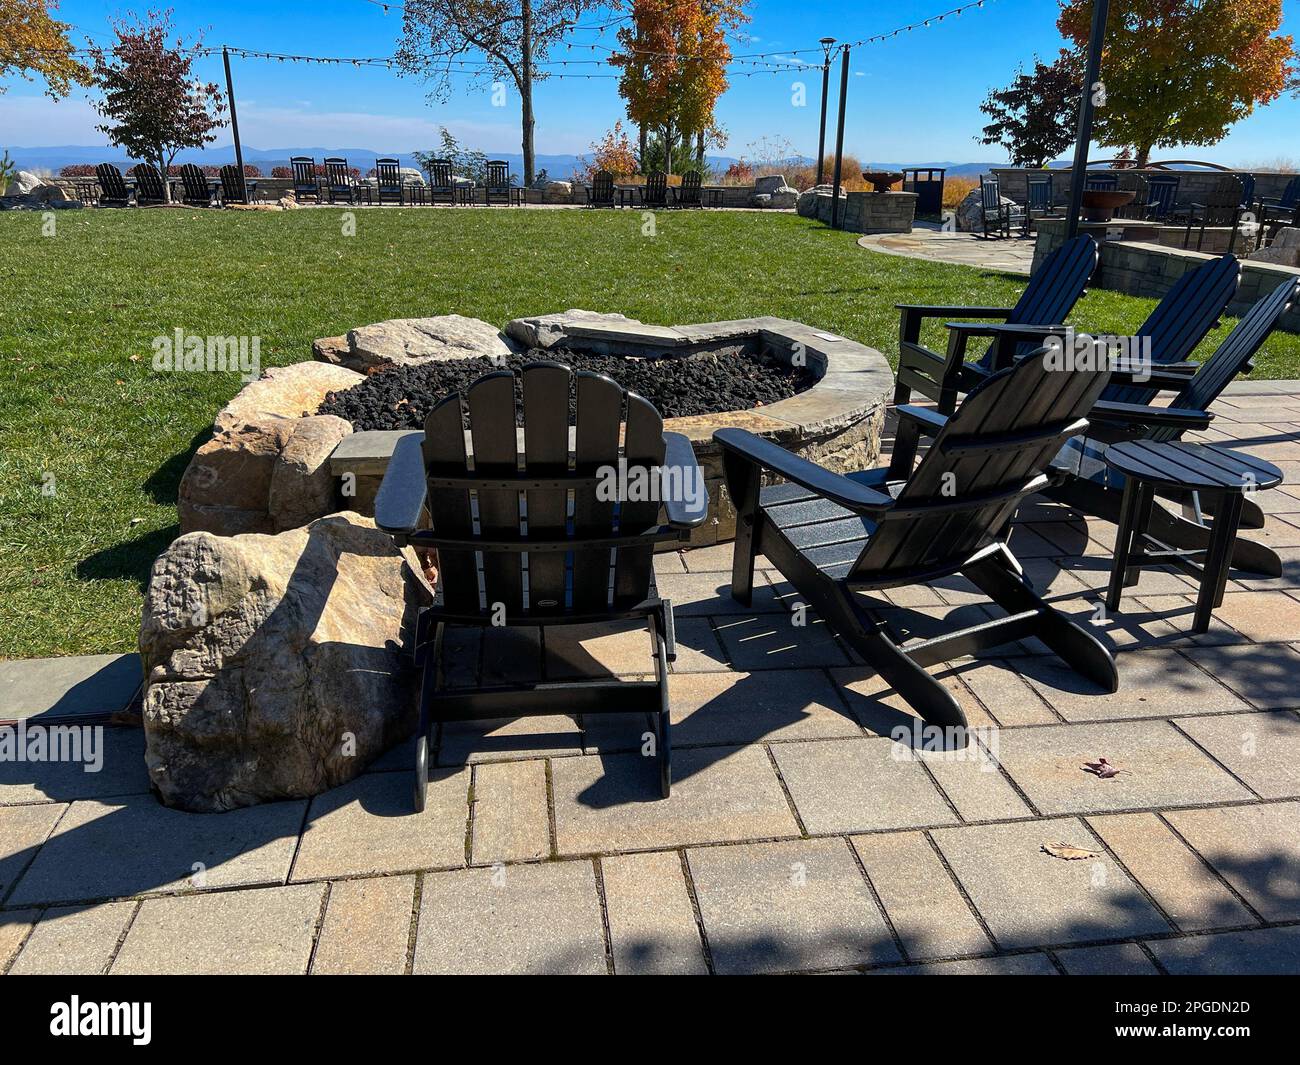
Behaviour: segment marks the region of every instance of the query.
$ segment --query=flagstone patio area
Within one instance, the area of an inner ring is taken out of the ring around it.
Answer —
[[[752,611],[729,599],[730,544],[659,557],[659,590],[676,604],[680,650],[673,677],[673,797],[658,801],[653,760],[641,757],[641,724],[612,716],[538,718],[448,729],[424,814],[410,814],[410,746],[389,753],[354,782],[314,799],[201,816],[163,809],[149,793],[138,729],[107,728],[102,773],[65,765],[0,762],[0,969],[10,972],[529,972],[1300,973],[1300,487],[1283,487],[1257,497],[1270,517],[1260,536],[1286,559],[1283,579],[1234,578],[1211,633],[1189,638],[1194,585],[1178,572],[1146,572],[1115,615],[1095,627],[1120,652],[1120,692],[1098,695],[1032,641],[950,666],[946,677],[985,744],[964,757],[917,753],[888,737],[915,720],[814,616],[799,628],[780,574],[765,568]],[[1012,543],[1030,573],[1062,609],[1092,620],[1102,597],[1115,528],[1039,502],[1022,510]],[[645,633],[602,629],[536,637],[457,633],[461,683],[544,669],[552,677],[603,666],[627,677],[651,670]],[[37,723],[123,709],[133,698],[128,659],[0,664],[0,715]],[[1300,387],[1259,381],[1230,389],[1207,436],[1270,459],[1300,486]],[[893,604],[933,617],[980,614],[980,598],[958,580],[893,592]],[[1120,773],[1105,780],[1082,768],[1104,756]],[[1043,850],[1060,842],[1088,853],[1071,862]]]
[[[861,247],[882,253],[971,266],[1028,276],[1031,270],[1037,236],[1024,237],[1016,230],[1011,238],[987,238],[973,232],[947,231],[932,223],[917,222],[909,233],[863,235],[857,242]]]

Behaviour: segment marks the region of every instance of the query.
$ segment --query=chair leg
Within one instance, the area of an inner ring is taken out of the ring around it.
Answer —
[[[413,784],[413,807],[417,814],[425,809],[431,746],[431,729],[435,724],[432,720],[432,708],[433,698],[441,688],[442,652],[445,624],[437,623],[432,640],[432,645],[424,655],[420,703],[420,716],[416,741],[415,776]]]
[[[731,592],[733,599],[745,606],[751,606],[754,573],[758,544],[758,523],[762,520],[759,511],[760,470],[757,465],[727,450],[724,454],[724,470],[727,486],[737,513],[733,557]]]
[[[664,603],[664,616],[650,614],[649,623],[655,648],[656,676],[659,688],[660,706],[656,722],[656,746],[661,798],[669,798],[671,790],[671,741],[670,700],[668,684],[668,648],[665,634],[671,627],[671,604]]]
[[[1033,610],[1038,616],[1034,634],[1077,672],[1111,693],[1118,689],[1118,674],[1112,654],[1096,637],[1060,613],[1005,567],[998,556],[991,556],[961,571],[1004,610],[1011,615]]]

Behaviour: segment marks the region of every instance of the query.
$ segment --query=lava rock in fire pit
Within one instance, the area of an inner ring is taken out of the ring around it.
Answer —
[[[716,353],[637,359],[559,349],[535,350],[498,359],[475,358],[396,367],[374,374],[350,389],[329,393],[319,408],[319,414],[332,414],[350,421],[357,431],[422,428],[427,414],[441,398],[464,389],[489,371],[505,368],[518,373],[528,361],[557,360],[575,369],[605,374],[622,386],[647,398],[665,418],[752,409],[791,397],[815,383],[810,370],[734,353]]]

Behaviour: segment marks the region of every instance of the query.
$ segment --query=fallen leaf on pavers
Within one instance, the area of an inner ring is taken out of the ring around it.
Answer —
[[[1096,762],[1085,763],[1081,768],[1085,771],[1103,779],[1109,779],[1119,774],[1122,771],[1109,763],[1104,756]]]
[[[1068,861],[1081,860],[1100,856],[1100,852],[1079,847],[1065,842],[1059,841],[1055,842],[1045,842],[1040,849],[1052,856]]]

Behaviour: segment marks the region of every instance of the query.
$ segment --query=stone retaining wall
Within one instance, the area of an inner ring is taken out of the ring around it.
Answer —
[[[841,229],[868,234],[883,233],[906,233],[912,230],[918,196],[914,193],[893,191],[881,193],[861,191],[841,195]],[[816,218],[827,225],[831,224],[832,193],[819,191],[814,193]]]
[[[1145,169],[1121,172],[1127,174],[1138,174],[1145,177],[1177,175],[1180,179],[1176,201],[1179,205],[1202,201],[1205,194],[1215,189],[1224,172],[1210,171],[1173,171]],[[1001,194],[1022,204],[1026,202],[1029,175],[1040,175],[1045,172],[1038,169],[1008,168],[991,168],[991,175],[998,179]],[[1288,173],[1255,173],[1256,183],[1253,197],[1256,201],[1263,197],[1277,198],[1281,196],[1287,184],[1295,175]],[[1072,181],[1072,172],[1068,169],[1053,169],[1049,171],[1052,178],[1054,195],[1058,202],[1064,202],[1068,196]],[[1234,171],[1239,177],[1248,171]]]
[[[1106,241],[1101,243],[1101,254],[1098,269],[1091,282],[1092,286],[1147,298],[1161,298],[1185,272],[1212,258],[1211,254],[1147,243]],[[1258,261],[1242,260],[1242,279],[1234,299],[1228,309],[1231,314],[1240,315],[1269,293],[1288,276],[1300,276],[1300,269]],[[1064,236],[1064,222],[1057,225],[1039,225],[1033,265],[1035,271],[1044,257],[1062,243]],[[1281,321],[1280,328],[1291,333],[1300,333],[1300,308],[1293,308]]]

